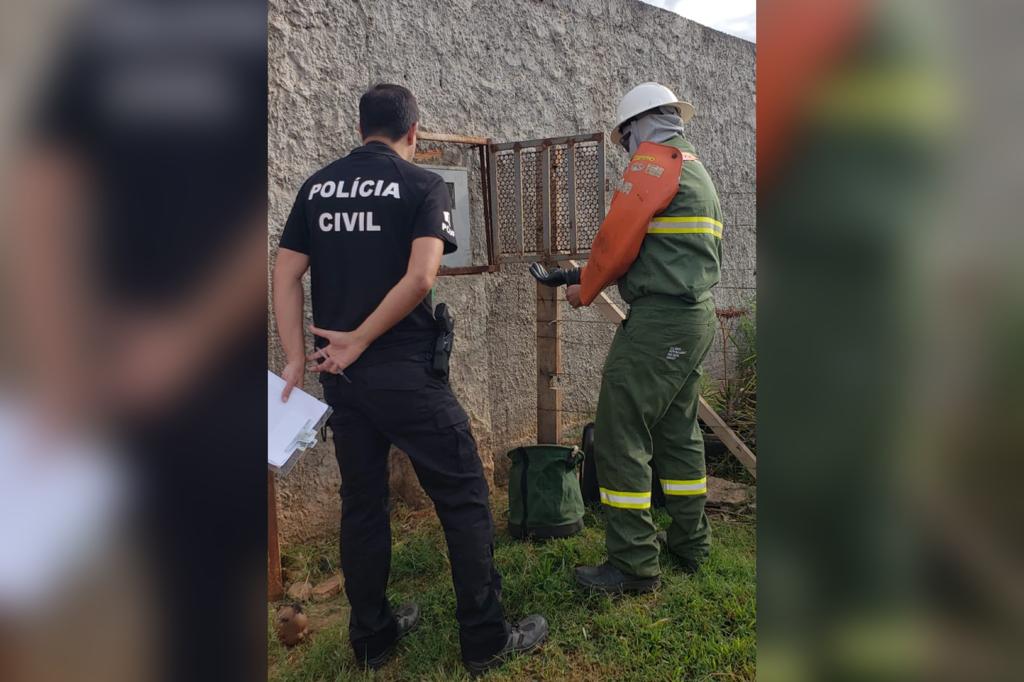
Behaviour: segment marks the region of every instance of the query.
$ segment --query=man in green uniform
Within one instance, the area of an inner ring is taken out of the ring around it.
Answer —
[[[595,453],[601,500],[605,504],[607,560],[603,565],[576,568],[576,582],[593,589],[612,592],[653,590],[660,584],[659,545],[664,542],[684,570],[695,572],[708,553],[711,529],[704,510],[707,488],[703,441],[697,418],[701,365],[712,343],[716,326],[715,307],[710,291],[720,280],[722,217],[717,191],[691,143],[683,137],[682,124],[694,114],[691,104],[680,102],[669,89],[655,83],[644,83],[626,94],[618,108],[618,122],[612,138],[632,154],[622,193],[633,191],[637,170],[647,170],[652,149],[683,158],[677,186],[655,215],[639,217],[642,233],[638,254],[617,279],[621,296],[630,306],[629,315],[617,331],[605,364],[596,418]],[[546,285],[568,284],[567,298],[574,307],[590,303],[607,282],[588,277],[588,268],[596,267],[597,240],[587,268],[547,271],[535,265],[531,272]],[[652,459],[656,466],[672,522],[666,536],[658,533],[651,516]],[[615,202],[601,230],[625,230],[611,219]]]

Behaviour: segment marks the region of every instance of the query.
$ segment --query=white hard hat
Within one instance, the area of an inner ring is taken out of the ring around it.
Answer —
[[[672,106],[677,110],[681,119],[684,123],[690,120],[694,114],[694,107],[690,103],[679,100],[673,92],[666,87],[656,82],[645,82],[633,88],[623,96],[618,105],[616,115],[616,122],[611,133],[612,141],[617,144],[621,137],[620,126],[627,121],[640,114],[655,108],[663,106]]]

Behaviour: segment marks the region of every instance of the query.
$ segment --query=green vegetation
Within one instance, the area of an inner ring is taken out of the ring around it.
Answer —
[[[726,308],[717,310],[720,332],[719,336],[722,358],[727,357],[729,346],[735,349],[736,364],[731,369],[728,364],[723,367],[724,373],[721,381],[715,381],[705,374],[702,378],[701,393],[707,402],[755,453],[757,445],[757,382],[756,304],[752,298],[744,308]],[[753,485],[754,480],[739,461],[729,453],[705,427],[706,443],[706,457],[708,473],[714,476]]]
[[[552,636],[537,655],[515,659],[484,678],[490,680],[752,680],[755,676],[755,530],[752,518],[712,516],[715,534],[712,555],[697,576],[688,576],[665,559],[662,589],[650,595],[614,598],[581,592],[573,585],[572,570],[576,565],[604,560],[603,520],[600,512],[587,511],[585,533],[570,539],[540,543],[520,543],[505,534],[506,502],[500,495],[493,500],[499,532],[495,558],[504,577],[503,601],[511,619],[539,611],[549,619]],[[460,663],[453,594],[443,537],[433,512],[410,512],[399,506],[393,517],[394,549],[390,593],[393,603],[415,600],[423,610],[421,627],[400,643],[395,659],[374,676],[358,671],[346,638],[347,616],[344,594],[306,608],[315,631],[308,641],[288,651],[273,636],[273,604],[268,614],[270,682],[331,682],[337,680],[437,680],[470,679]],[[292,579],[320,580],[335,570],[337,546],[330,544],[292,548],[286,552],[285,566]],[[655,514],[660,528],[668,525],[668,516],[659,511]]]

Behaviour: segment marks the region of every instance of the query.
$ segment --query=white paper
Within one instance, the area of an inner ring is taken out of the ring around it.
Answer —
[[[4,543],[0,558],[0,611],[9,616],[23,611],[30,618],[49,608],[47,600],[58,599],[66,589],[73,589],[75,578],[100,561],[116,534],[118,516],[124,512],[130,496],[129,476],[109,446],[84,436],[41,431],[47,423],[47,415],[37,413],[0,395],[0,536]]]
[[[285,470],[296,453],[315,445],[317,431],[330,413],[329,406],[296,387],[291,393],[287,402],[281,401],[281,394],[285,386],[284,380],[268,370],[268,464],[274,469]]]

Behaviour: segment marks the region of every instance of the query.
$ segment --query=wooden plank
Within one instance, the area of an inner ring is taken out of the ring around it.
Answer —
[[[275,474],[268,470],[267,496],[268,522],[267,526],[268,530],[267,554],[268,568],[267,596],[269,601],[275,601],[281,599],[284,593],[277,517],[276,489],[275,484]]]
[[[698,416],[712,431],[756,479],[756,457],[746,444],[725,422],[704,399],[700,396],[698,407]],[[626,315],[603,291],[592,303],[609,322],[618,323],[625,319]],[[572,260],[559,261],[561,267],[577,267],[578,263]]]
[[[483,137],[444,133],[436,133],[424,131],[419,131],[417,135],[419,140],[427,141],[448,142],[461,144],[478,145],[488,145],[491,139]]]
[[[729,450],[744,466],[756,479],[756,457],[745,444],[742,440],[724,421],[702,397],[700,397],[698,407],[698,417],[707,424]]]
[[[453,276],[474,274],[491,273],[498,271],[498,266],[494,265],[489,265],[485,266],[476,266],[452,267],[440,266],[438,273],[439,276]]]
[[[414,162],[418,164],[425,163],[429,164],[432,163],[440,163],[442,160],[443,153],[441,149],[432,149],[434,150],[416,151],[414,158]]]
[[[561,363],[559,292],[558,288],[549,287],[536,283],[537,297],[537,441],[541,444],[556,444],[560,442],[562,430],[561,409],[561,391],[556,384],[562,368]]]

